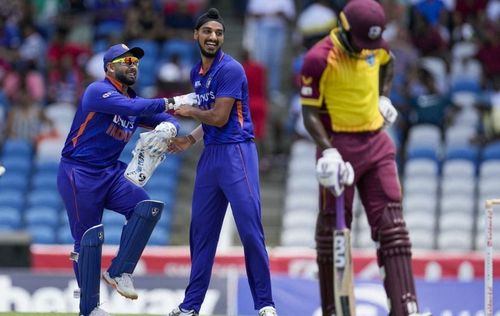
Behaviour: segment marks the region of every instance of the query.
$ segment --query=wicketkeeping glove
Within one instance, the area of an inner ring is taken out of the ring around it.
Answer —
[[[165,99],[166,101],[166,110],[176,110],[182,105],[197,106],[198,104],[198,100],[195,92],[183,95],[177,96],[170,98]]]
[[[398,115],[398,113],[396,109],[393,105],[390,99],[385,96],[380,96],[379,99],[379,111],[382,115],[384,119],[384,127],[388,127],[392,125],[396,120]]]
[[[175,125],[169,122],[163,122],[158,124],[154,130],[149,132],[141,133],[141,137],[143,138],[146,149],[150,154],[154,156],[163,154],[167,152],[168,146],[170,142],[170,139],[176,136],[177,132]]]
[[[141,133],[139,138],[133,151],[133,157],[125,171],[125,177],[132,182],[141,187],[146,184],[159,164],[165,159],[169,143],[171,138],[176,136],[177,130],[173,124],[169,122],[161,122],[153,131]]]
[[[142,187],[146,184],[152,175],[157,166],[165,159],[166,154],[158,155],[151,155],[147,149],[145,143],[143,134],[147,133],[142,133],[133,151],[133,158],[129,163],[124,173],[125,177],[132,182],[137,185]]]
[[[337,197],[343,192],[345,185],[352,185],[354,181],[354,170],[349,162],[344,162],[339,152],[334,148],[330,148],[323,151],[322,157],[318,159],[316,167],[316,177],[321,185],[331,190],[333,194]]]

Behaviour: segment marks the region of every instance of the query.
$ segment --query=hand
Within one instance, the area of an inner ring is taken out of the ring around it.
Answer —
[[[148,134],[146,133],[141,133],[141,136],[137,142],[135,147],[133,151],[133,157],[129,163],[124,173],[125,177],[130,181],[139,186],[144,186],[148,181],[154,172],[157,167],[165,158],[165,153],[159,155],[155,155],[151,154],[144,142],[143,134]]]
[[[337,197],[343,192],[345,185],[352,185],[354,181],[354,170],[349,162],[344,162],[336,148],[330,148],[323,151],[322,157],[318,159],[316,167],[316,176],[320,184],[331,190],[333,194]]]
[[[182,95],[171,98],[166,99],[167,106],[167,110],[177,110],[180,106],[184,105],[191,106],[197,106],[198,104],[198,100],[196,94],[197,93],[190,93],[188,94]]]
[[[186,150],[190,147],[195,143],[194,138],[192,139],[194,140],[190,140],[189,136],[185,136],[181,137],[178,137],[172,138],[169,144],[168,149],[168,153],[172,154],[182,152]]]
[[[382,115],[384,119],[384,127],[388,127],[392,125],[396,120],[398,115],[397,111],[393,105],[390,99],[385,96],[380,96],[379,99],[379,110]]]
[[[140,137],[143,141],[145,150],[146,150],[153,156],[157,156],[165,154],[167,152],[169,143],[171,138],[175,137],[177,133],[177,129],[172,123],[165,121],[158,124],[154,130],[149,132],[141,133]]]

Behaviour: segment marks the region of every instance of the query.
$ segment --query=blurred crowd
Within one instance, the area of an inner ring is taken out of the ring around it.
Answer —
[[[103,77],[102,53],[110,45],[120,42],[143,47],[147,53],[140,64],[140,78],[136,88],[144,97],[167,96],[190,91],[189,70],[199,55],[191,37],[197,16],[210,6],[220,7],[224,19],[231,19],[228,33],[239,22],[242,33],[231,37],[242,50],[229,52],[240,59],[248,75],[251,107],[258,142],[263,152],[271,154],[282,152],[284,148],[265,148],[271,133],[276,138],[294,139],[308,137],[301,123],[297,84],[303,53],[336,25],[336,17],[345,0],[244,0],[238,1],[208,0],[12,0],[0,2],[0,141],[10,138],[28,139],[35,144],[43,138],[58,137],[57,125],[47,113],[48,108],[63,104],[75,107],[86,85],[93,80]],[[393,132],[400,145],[404,143],[409,129],[416,124],[435,124],[444,130],[463,105],[459,92],[474,93],[473,105],[482,116],[472,143],[484,144],[500,136],[500,100],[500,0],[380,0],[386,11],[387,25],[384,35],[396,58],[395,77],[391,97],[400,112],[398,124]]]
[[[397,106],[399,114],[398,123],[391,131],[403,157],[405,144],[410,128],[419,124],[431,124],[440,127],[444,139],[445,132],[448,127],[457,123],[456,118],[461,112],[478,113],[479,120],[476,126],[476,132],[470,139],[470,145],[482,145],[499,139],[500,131],[498,122],[500,105],[500,0],[380,0],[386,12],[387,26],[383,35],[395,57],[395,76],[391,93],[392,102]],[[300,37],[303,51],[316,41],[319,36],[326,34],[335,20],[343,1],[311,1],[297,18],[297,30]],[[299,101],[297,95],[292,101],[290,116],[292,121],[291,127],[298,137],[307,137],[307,133],[301,123]],[[301,53],[296,59],[294,70],[297,75],[300,68]]]

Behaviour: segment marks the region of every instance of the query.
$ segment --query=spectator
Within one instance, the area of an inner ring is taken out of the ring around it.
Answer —
[[[20,139],[29,141],[35,144],[42,134],[53,130],[54,125],[52,121],[48,119],[39,103],[37,103],[29,93],[25,81],[22,81],[17,92],[13,97],[12,105],[7,117],[7,138]]]
[[[268,87],[271,100],[276,103],[282,103],[283,96],[281,90],[281,83],[282,63],[284,59],[284,51],[286,42],[289,35],[289,29],[290,23],[295,19],[295,6],[293,0],[276,0],[272,1],[266,0],[249,0],[246,14],[247,26],[248,29],[246,47],[254,58],[266,67],[268,74]]]
[[[164,31],[162,17],[161,13],[153,0],[135,0],[131,6],[125,11],[126,19],[124,32],[125,40],[130,41],[136,39],[141,39],[160,40],[164,38]]]
[[[252,60],[248,51],[243,51],[242,64],[247,77],[249,94],[249,107],[254,128],[254,132],[255,138],[260,155],[263,156],[264,146],[264,140],[266,136],[266,129],[268,109],[266,70],[264,66],[258,62]]]
[[[19,55],[22,62],[31,62],[35,64],[37,68],[41,70],[44,69],[45,63],[44,59],[38,57],[45,55],[46,51],[46,45],[45,41],[37,30],[34,24],[27,22],[22,27],[24,37],[20,47],[19,48]]]
[[[412,125],[423,124],[432,124],[437,126],[444,130],[448,124],[450,118],[456,108],[452,103],[450,96],[446,93],[442,93],[440,92],[433,76],[427,69],[422,67],[417,69],[416,73],[411,76],[407,85],[408,89],[406,92],[408,100],[411,106],[411,110],[409,118]]]
[[[448,56],[447,49],[448,51],[447,43],[439,31],[438,26],[434,25],[430,23],[420,15],[416,13],[415,18],[415,23],[414,28],[411,39],[413,44],[419,51],[423,56],[434,56],[439,57],[445,60],[448,60]]]
[[[484,34],[484,38],[481,42],[476,56],[482,65],[485,83],[494,81],[495,77],[500,76],[500,48],[499,23],[490,27],[485,27],[483,30]]]
[[[29,63],[26,67],[28,69],[22,68],[19,71],[13,70],[7,73],[3,83],[3,88],[5,93],[8,97],[12,99],[20,90],[22,86],[27,86],[26,93],[28,93],[34,102],[43,103],[45,99],[46,94],[46,90],[45,81],[42,73],[36,69],[34,63]]]

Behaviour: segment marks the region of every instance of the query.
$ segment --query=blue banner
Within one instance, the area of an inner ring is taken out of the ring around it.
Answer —
[[[465,282],[440,280],[436,282],[416,281],[420,308],[422,312],[429,311],[435,316],[445,315],[450,316],[475,315],[483,315],[484,301],[484,283],[480,281]],[[280,316],[321,316],[319,296],[319,286],[317,280],[282,277],[273,277],[273,296]],[[388,312],[386,295],[381,282],[371,281],[362,281],[356,280],[355,292],[357,309],[356,314],[360,316],[386,316]],[[254,316],[255,312],[252,299],[246,277],[240,277],[238,287],[238,316]],[[500,315],[500,281],[494,281],[494,304],[495,314]]]

